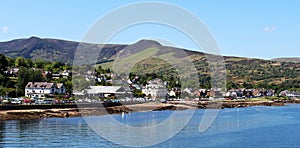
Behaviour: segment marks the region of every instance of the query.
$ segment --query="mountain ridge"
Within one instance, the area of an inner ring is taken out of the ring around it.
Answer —
[[[42,38],[33,36],[29,38],[14,39],[9,41],[0,42],[0,53],[10,57],[15,58],[19,56],[26,58],[41,58],[45,60],[63,62],[68,63],[72,63],[75,51],[79,44],[82,46],[87,47],[93,49],[98,49],[102,47],[102,51],[98,56],[102,58],[98,62],[109,60],[114,60],[110,58],[114,58],[118,52],[127,47],[131,47],[134,53],[136,49],[141,49],[153,47],[162,47],[165,49],[173,50],[176,49],[185,51],[187,55],[199,54],[202,55],[206,53],[186,49],[168,46],[161,45],[158,41],[143,39],[136,42],[132,44],[104,44],[82,43],[74,41],[70,41],[62,39]],[[300,63],[300,58],[294,57],[284,57],[282,58],[277,58],[271,59],[271,61],[286,62],[293,62]],[[232,58],[243,58],[261,60],[267,60],[265,59],[247,57],[229,56],[224,56],[225,59]]]
[[[270,59],[273,61],[283,62],[287,62],[300,63],[300,57],[279,57],[281,58],[276,58]]]
[[[79,45],[84,48],[95,49],[102,48],[102,52],[98,54],[105,59],[108,59],[114,55],[127,45],[118,44],[116,45],[112,44],[100,45],[102,44],[79,43],[79,42],[63,40],[59,39],[52,39],[46,38],[44,39],[36,37],[31,37],[29,38],[21,39],[17,39],[9,41],[4,42],[0,42],[0,53],[1,53],[12,58],[21,57],[34,59],[39,58],[49,61],[57,61],[66,63],[71,64],[73,60],[76,49]]]

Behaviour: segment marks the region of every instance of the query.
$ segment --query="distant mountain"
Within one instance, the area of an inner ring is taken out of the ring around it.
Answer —
[[[31,37],[24,39],[18,39],[10,41],[4,42],[0,42],[0,53],[13,58],[19,57],[29,58],[33,59],[38,58],[50,61],[57,61],[71,64],[73,60],[75,52],[76,52],[76,48],[80,45],[80,47],[90,51],[88,55],[87,53],[76,53],[78,58],[79,57],[85,60],[90,58],[88,56],[92,54],[99,54],[99,59],[98,57],[97,63],[101,63],[114,60],[120,51],[125,48],[130,50],[130,52],[135,53],[139,50],[148,48],[157,47],[163,49],[158,53],[161,54],[171,51],[169,50],[182,50],[186,51],[186,54],[204,54],[200,52],[196,52],[178,48],[163,46],[159,43],[155,41],[151,40],[141,40],[135,43],[130,45],[114,44],[108,44],[104,45],[100,44],[80,43],[78,42],[55,39],[44,39],[36,37]],[[94,52],[101,50],[100,54]],[[132,54],[127,52],[126,54]],[[181,56],[180,54],[176,56]]]
[[[292,58],[276,58],[272,59],[272,61],[285,62],[289,62],[300,63],[300,58],[298,57],[299,58],[295,57],[294,57]]]
[[[15,58],[19,56],[26,58],[40,58],[45,60],[54,61],[58,61],[68,63],[72,63],[76,49],[79,44],[78,42],[54,39],[43,39],[36,37],[32,37],[25,39],[18,39],[6,42],[0,42],[0,53],[10,57]],[[90,44],[84,43],[86,44],[80,44],[83,48],[94,49],[99,49],[103,46],[102,52],[98,56],[103,58],[98,60],[100,61],[105,59],[109,59],[127,45],[111,45],[109,44],[104,46],[95,44]],[[87,56],[82,58],[88,58]]]

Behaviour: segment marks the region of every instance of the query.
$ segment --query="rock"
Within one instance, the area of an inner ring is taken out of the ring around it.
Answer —
[[[166,106],[161,106],[157,107],[154,109],[153,110],[153,111],[157,111],[168,110],[176,110],[177,107],[173,105],[168,105]]]
[[[0,114],[0,120],[11,120],[24,119],[28,119],[47,118],[52,118],[50,117],[63,118],[73,116],[80,116],[79,110],[69,109],[71,110],[65,109],[59,110],[61,109],[53,110],[38,110],[32,109],[34,110],[19,110],[1,111]]]

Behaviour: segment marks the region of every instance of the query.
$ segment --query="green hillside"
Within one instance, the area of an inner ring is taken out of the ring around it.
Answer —
[[[132,77],[136,75],[140,77],[141,83],[145,83],[148,79],[159,78],[170,82],[170,86],[181,86],[193,87],[199,81],[201,88],[211,88],[211,72],[210,65],[204,53],[172,47],[164,46],[155,41],[147,40],[142,40],[130,45],[108,44],[110,45],[92,44],[83,43],[79,45],[85,49],[82,53],[78,52],[76,54],[80,59],[80,63],[85,64],[91,64],[89,60],[91,55],[99,54],[96,64],[100,65],[104,68],[110,68],[117,73],[124,71],[123,78],[129,75]],[[285,89],[292,90],[296,90],[300,91],[300,63],[295,62],[300,58],[282,58],[275,60],[269,60],[224,56],[226,71],[222,68],[223,72],[216,76],[217,78],[226,75],[227,83],[226,85],[228,89],[235,88],[261,88],[274,89],[280,91]],[[79,43],[77,42],[53,39],[43,39],[35,37],[25,39],[19,39],[6,42],[0,42],[0,53],[13,58],[21,57],[33,59],[42,59],[48,61],[57,61],[72,64],[75,53]],[[191,80],[189,76],[194,76],[198,77],[198,81]],[[221,62],[216,65],[222,65]],[[99,49],[103,49],[98,53]],[[175,82],[180,82],[179,84]]]

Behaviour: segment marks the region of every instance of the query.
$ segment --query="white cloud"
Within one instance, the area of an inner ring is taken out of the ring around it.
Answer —
[[[2,32],[4,33],[8,32],[8,27],[6,26],[2,26],[4,27],[1,27]]]
[[[276,31],[276,26],[265,26],[264,28],[264,32],[272,32]]]

